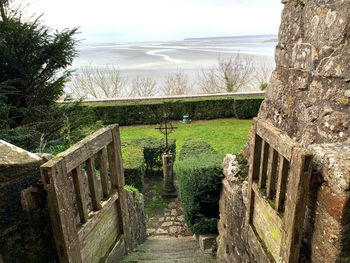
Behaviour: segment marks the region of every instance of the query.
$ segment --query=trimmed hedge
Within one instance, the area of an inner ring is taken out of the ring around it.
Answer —
[[[216,153],[214,149],[206,142],[198,138],[190,138],[185,140],[184,145],[183,145],[179,154],[179,161],[189,158],[196,157],[198,157],[202,155],[209,155],[214,154]]]
[[[146,167],[146,175],[150,175],[154,174],[155,170],[162,170],[162,154],[165,150],[165,143],[164,139],[152,138],[147,138],[143,139],[124,140],[122,143],[123,146],[129,145],[140,148],[142,151]],[[175,161],[176,155],[176,139],[169,139],[168,141],[169,145],[168,146],[171,153],[172,151]]]
[[[188,158],[182,161],[179,161],[176,166],[176,173],[179,184],[180,195],[184,212],[185,220],[192,232],[198,234],[213,233],[217,233],[217,221],[219,217],[219,200],[222,176],[222,157],[215,154],[213,155],[202,155],[199,157]]]
[[[259,111],[260,106],[264,98],[236,98],[234,101],[233,107],[233,111],[235,116],[240,119],[250,119],[257,116]]]
[[[179,160],[176,165],[176,173],[179,184],[179,190],[184,212],[185,220],[191,231],[197,234],[210,233],[217,233],[217,221],[219,217],[219,200],[221,185],[221,181],[223,176],[222,171],[222,156],[218,155],[210,145],[199,139],[187,139],[184,144],[179,154]]]
[[[143,193],[144,189],[145,164],[143,155],[142,148],[137,147],[132,145],[124,145],[122,148],[122,155],[124,171],[125,180],[125,184],[132,186],[139,190],[139,192]]]
[[[219,98],[205,98],[189,99],[175,100],[153,101],[122,103],[97,103],[85,104],[93,114],[95,120],[102,120],[104,124],[110,124],[117,123],[121,125],[148,124],[155,124],[161,122],[165,111],[168,114],[169,118],[175,120],[182,120],[183,115],[189,115],[192,120],[207,120],[211,119],[235,117],[240,118],[251,118],[257,116],[260,104],[264,97],[233,98],[235,97],[221,97]],[[244,108],[248,107],[246,111]]]
[[[165,143],[164,139],[150,138],[145,138],[147,139],[143,139],[140,141],[140,145],[143,149],[143,152],[147,170],[162,169],[162,153],[164,153],[165,149]],[[176,155],[176,140],[174,139],[169,139],[168,142],[168,146],[169,150],[173,155],[175,161]]]

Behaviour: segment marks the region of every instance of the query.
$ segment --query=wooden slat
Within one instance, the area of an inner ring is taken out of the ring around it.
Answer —
[[[72,170],[72,174],[73,182],[75,190],[76,199],[81,223],[83,224],[87,222],[88,220],[88,213],[86,201],[84,188],[83,183],[83,179],[80,166],[78,166],[78,167]]]
[[[260,188],[264,188],[266,187],[267,169],[268,165],[269,149],[269,144],[265,141],[264,140],[262,141],[261,152],[260,164],[259,177],[259,181],[258,183]]]
[[[84,242],[84,241],[89,234],[106,214],[110,209],[113,205],[117,205],[114,203],[118,200],[119,196],[120,195],[116,192],[106,201],[104,203],[102,209],[97,212],[96,213],[79,231],[79,238],[80,242]]]
[[[98,156],[99,169],[101,178],[101,182],[102,186],[103,195],[105,198],[109,197],[110,193],[110,186],[108,176],[107,165],[105,151],[104,151],[105,149],[104,148],[99,151],[97,156]]]
[[[269,216],[273,219],[273,221],[277,226],[279,228],[284,231],[284,227],[285,228],[282,220],[279,216],[277,212],[272,208],[268,202],[261,194],[258,188],[257,184],[253,183],[252,188],[254,192],[255,196],[255,202],[263,203],[264,207],[268,212]],[[259,198],[259,202],[258,200]]]
[[[64,263],[70,262],[71,263],[81,263],[82,261],[80,249],[80,244],[75,222],[73,209],[72,198],[69,181],[67,177],[66,165],[63,159],[56,159],[54,165],[46,163],[40,167],[41,175],[44,181],[44,186],[47,193],[47,203],[49,212],[59,260],[59,262]]]
[[[261,160],[262,144],[262,139],[257,135],[256,134],[255,139],[254,148],[252,164],[253,169],[252,170],[252,177],[253,181],[257,180],[259,179],[260,167]]]
[[[109,128],[107,127],[99,130],[84,139],[71,147],[65,151],[59,154],[48,162],[46,164],[49,166],[53,166],[57,160],[61,158],[65,158],[66,170],[68,172],[72,171],[73,169],[77,167],[84,162],[94,154],[103,148],[112,141],[112,136]]]
[[[124,187],[125,183],[124,172],[122,162],[121,146],[119,129],[119,125],[111,125],[110,128],[112,132],[112,143],[107,146],[109,164],[110,168],[110,175],[112,187],[117,188],[120,196],[119,201],[119,208],[121,212],[123,227],[123,232],[126,245],[127,243],[127,248],[132,249],[132,243],[131,234],[129,230],[129,216],[127,208],[126,199],[126,193]]]
[[[247,225],[251,224],[254,207],[254,193],[252,190],[253,179],[254,181],[258,175],[259,170],[258,169],[258,165],[260,162],[260,150],[261,152],[260,145],[261,141],[260,137],[256,134],[256,126],[257,120],[258,119],[254,118],[251,130],[252,134],[252,138],[250,144],[250,155],[249,162],[248,183],[247,203],[246,218],[246,223]]]
[[[252,224],[255,228],[259,236],[263,241],[268,249],[269,247],[269,252],[274,256],[275,262],[279,262],[279,256],[281,248],[282,243],[282,239],[284,235],[284,229],[282,221],[275,210],[271,207],[264,197],[261,196],[258,189],[258,185],[253,184],[254,198],[254,208],[253,215]]]
[[[278,152],[274,149],[271,147],[270,146],[269,155],[268,167],[267,176],[267,187],[266,192],[268,200],[269,199],[273,198],[276,192],[276,177],[278,161]]]
[[[308,195],[312,166],[312,154],[300,148],[293,149],[290,173],[290,181],[288,184],[287,196],[285,214],[284,218],[286,229],[285,246],[282,255],[286,263],[297,263],[298,261],[301,242]]]
[[[291,160],[291,154],[293,147],[297,146],[298,145],[296,141],[292,140],[287,134],[280,132],[282,131],[273,126],[269,123],[264,121],[259,121],[257,124],[257,134],[261,137],[273,148],[282,155],[289,161]]]
[[[85,165],[86,163],[86,168],[89,186],[91,196],[92,206],[94,211],[101,209],[101,205],[100,198],[97,187],[97,181],[94,162],[94,158],[92,155],[92,157],[86,160]]]
[[[285,199],[286,190],[287,186],[288,172],[288,168],[289,164],[286,158],[285,159],[282,155],[278,155],[280,156],[279,165],[279,169],[277,185],[276,194],[276,209],[277,211],[281,211],[282,210]]]

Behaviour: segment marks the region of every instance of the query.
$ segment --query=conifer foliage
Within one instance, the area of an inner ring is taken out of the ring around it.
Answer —
[[[28,149],[36,147],[42,139],[49,140],[57,138],[59,132],[68,116],[74,111],[75,105],[59,105],[55,102],[64,94],[64,85],[72,72],[66,68],[72,64],[73,59],[77,53],[75,47],[77,43],[75,36],[77,29],[67,29],[60,32],[56,31],[52,33],[51,29],[43,25],[37,20],[30,22],[23,22],[20,15],[4,17],[0,20],[0,138],[11,142]]]

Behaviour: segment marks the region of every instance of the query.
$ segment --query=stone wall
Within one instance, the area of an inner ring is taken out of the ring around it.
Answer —
[[[304,262],[350,262],[350,71],[350,1],[342,0],[282,0],[284,7],[279,34],[279,40],[275,53],[276,67],[271,77],[266,93],[266,97],[259,111],[259,118],[276,126],[312,152],[314,156],[314,166],[305,222],[300,259]],[[244,238],[244,225],[245,207],[240,200],[245,198],[244,187],[245,183],[231,182],[226,176],[220,202],[220,221],[219,225],[220,237],[218,256],[228,262],[247,262],[247,254],[254,263],[255,249],[249,246]],[[237,248],[246,246],[246,251]]]
[[[288,133],[291,138],[295,138],[305,146],[314,143],[326,143],[341,142],[350,137],[350,52],[350,1],[324,0],[283,0],[285,6],[282,15],[282,20],[279,32],[279,40],[275,54],[276,68],[273,73],[266,92],[266,96],[259,113],[259,117],[272,122],[275,126]]]
[[[244,263],[257,262],[249,246],[245,233],[245,219],[247,198],[246,194],[248,183],[241,173],[238,162],[236,160],[236,156],[228,154],[225,158],[223,164],[223,172],[225,177],[223,181],[219,204],[220,219],[218,223],[218,228],[219,234],[217,255],[220,260],[224,260],[225,262],[238,263]]]
[[[39,166],[44,163],[46,159],[25,151],[17,147],[0,140],[0,226],[0,256],[5,263],[10,262],[54,262],[56,258],[56,254],[48,212],[46,207],[45,196],[38,193],[33,193],[33,202],[27,201],[24,205],[29,211],[25,211],[22,206],[21,199],[21,192],[28,187],[35,186],[40,176]],[[32,196],[30,192],[28,196]]]
[[[126,190],[127,204],[129,214],[129,218],[130,222],[129,223],[131,234],[133,247],[135,247],[140,244],[144,242],[146,238],[146,222],[144,212],[144,198],[142,194],[140,193],[135,194],[130,190]]]

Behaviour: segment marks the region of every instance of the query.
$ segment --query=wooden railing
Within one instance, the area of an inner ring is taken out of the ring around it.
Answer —
[[[298,258],[301,239],[310,179],[312,162],[312,155],[284,133],[270,124],[260,120],[255,119],[253,123],[253,138],[251,142],[251,156],[249,172],[248,203],[247,211],[248,239],[257,239],[261,246],[261,250],[269,260],[268,262],[283,262],[285,263],[298,262]]]
[[[118,239],[122,238],[126,247],[131,247],[128,226],[128,216],[124,186],[125,182],[122,164],[119,125],[112,125],[96,132],[68,149],[41,166],[41,174],[47,194],[48,207],[58,254],[60,262],[88,263],[97,262],[104,258]],[[92,209],[88,211],[84,181],[81,168],[82,164],[85,166]],[[76,224],[75,220],[73,200],[76,200],[80,223]],[[95,167],[95,155],[97,155],[100,182],[97,179]],[[103,199],[98,190],[98,182],[101,184]],[[72,188],[69,176],[72,177],[74,192]],[[75,197],[72,196],[72,191]]]

